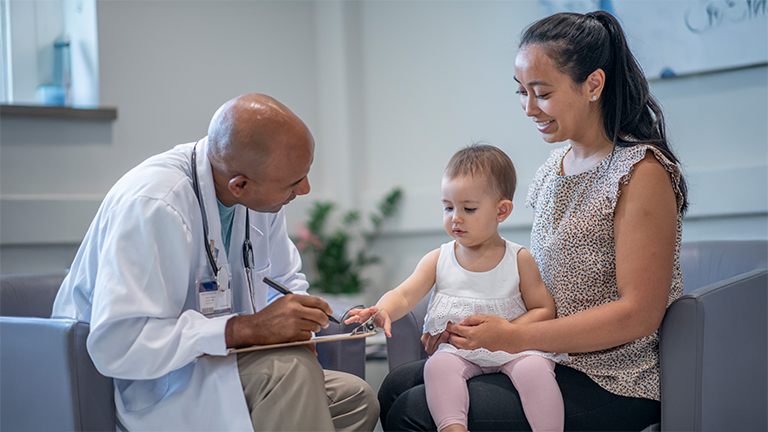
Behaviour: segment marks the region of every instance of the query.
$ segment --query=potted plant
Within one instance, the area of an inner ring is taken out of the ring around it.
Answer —
[[[385,221],[394,215],[402,198],[402,189],[394,188],[379,203],[375,212],[369,215],[369,226],[363,226],[362,214],[356,210],[347,211],[336,226],[331,226],[331,216],[337,205],[332,202],[315,202],[309,210],[307,224],[299,226],[297,246],[303,256],[304,266],[309,266],[310,288],[330,294],[360,294],[370,282],[362,277],[362,272],[367,266],[379,262],[379,257],[372,255],[369,250],[371,245],[380,235]]]

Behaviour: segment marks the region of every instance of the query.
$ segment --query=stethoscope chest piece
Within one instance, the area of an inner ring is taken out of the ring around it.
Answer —
[[[250,227],[248,214],[248,210],[246,208],[246,238],[243,245],[243,262],[245,267],[249,270],[253,268],[254,262],[254,256],[252,244],[249,237],[249,231]]]

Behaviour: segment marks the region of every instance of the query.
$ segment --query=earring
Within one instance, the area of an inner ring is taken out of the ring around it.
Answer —
[[[596,101],[598,99],[597,95],[592,95],[591,99],[592,101]]]

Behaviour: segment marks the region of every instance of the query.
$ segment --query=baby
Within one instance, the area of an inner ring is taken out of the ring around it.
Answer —
[[[493,146],[475,144],[461,150],[452,157],[443,175],[441,187],[445,230],[454,240],[429,253],[421,259],[412,275],[399,286],[385,294],[373,307],[351,311],[352,317],[347,322],[363,322],[378,312],[374,321],[391,338],[391,322],[403,317],[435,286],[424,325],[424,332],[435,335],[445,332],[448,322],[459,323],[470,315],[492,315],[508,320],[531,322],[555,318],[555,305],[531,254],[521,246],[504,239],[498,234],[498,225],[506,219],[512,211],[516,180],[514,165],[504,152]],[[439,431],[467,431],[469,396],[466,380],[481,374],[501,372],[508,375],[518,392],[528,422],[534,431],[564,430],[564,410],[562,396],[554,375],[555,361],[565,360],[566,355],[534,351],[510,353],[482,348],[472,350],[458,349],[449,343],[441,344],[425,364],[424,377],[428,407]]]

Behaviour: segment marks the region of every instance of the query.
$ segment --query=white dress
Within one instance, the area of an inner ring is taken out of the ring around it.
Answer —
[[[527,312],[519,287],[520,282],[517,261],[517,253],[523,247],[507,240],[505,256],[494,269],[486,272],[471,272],[461,267],[455,256],[455,240],[442,245],[436,268],[436,279],[435,286],[425,319],[423,331],[435,335],[445,331],[448,322],[458,323],[466,317],[479,314],[496,316],[510,321]],[[513,354],[503,351],[490,351],[484,348],[473,350],[458,349],[451,344],[443,343],[439,347],[437,352],[449,352],[454,353],[482,367],[499,366],[522,356],[535,354],[560,362],[568,358],[566,354],[556,354],[533,350]]]

